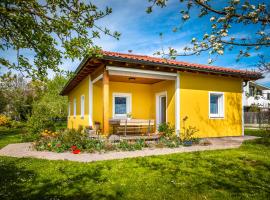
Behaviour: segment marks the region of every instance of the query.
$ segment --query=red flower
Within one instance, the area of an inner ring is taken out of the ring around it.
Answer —
[[[79,154],[81,151],[79,149],[73,150],[72,154],[73,153],[74,154]]]
[[[71,145],[71,148],[73,151],[77,149],[77,146],[73,145],[72,147]]]
[[[62,145],[58,143],[58,144],[55,145],[58,147],[60,147]]]

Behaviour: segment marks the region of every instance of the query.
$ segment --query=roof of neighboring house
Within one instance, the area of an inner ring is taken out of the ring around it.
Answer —
[[[122,53],[106,51],[102,51],[102,57],[96,57],[96,59],[103,61],[123,62],[124,63],[136,64],[169,68],[173,69],[177,71],[189,71],[216,74],[226,75],[238,77],[242,78],[246,80],[256,80],[262,78],[262,74],[254,71],[240,70],[229,68],[214,66],[185,62],[174,60],[169,60],[169,59],[153,57],[144,55],[140,55],[128,53]],[[71,79],[68,82],[62,90],[61,95],[65,95],[70,91],[85,77],[94,71],[98,66],[97,64],[93,65],[89,64],[91,57],[89,58],[84,58],[78,67],[75,72],[75,76]]]
[[[270,90],[270,87],[264,85],[254,82],[252,82],[251,80],[250,85],[252,85],[262,90]]]

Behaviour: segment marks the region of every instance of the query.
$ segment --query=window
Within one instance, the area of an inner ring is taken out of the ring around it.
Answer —
[[[85,98],[83,94],[81,97],[81,118],[84,118],[85,102]]]
[[[129,112],[130,114],[131,110],[131,94],[127,93],[114,93],[113,96],[113,116],[117,118],[120,117],[126,117]]]
[[[267,100],[270,100],[270,93],[267,93]]]
[[[75,119],[76,116],[76,98],[74,98],[73,107],[73,115]]]
[[[212,118],[223,118],[224,116],[224,93],[216,92],[210,92],[209,98],[209,117]]]

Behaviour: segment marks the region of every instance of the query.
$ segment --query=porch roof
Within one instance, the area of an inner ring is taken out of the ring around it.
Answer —
[[[122,53],[106,51],[102,51],[102,57],[85,57],[76,70],[74,76],[67,83],[63,89],[60,94],[65,95],[69,93],[76,85],[88,75],[92,73],[102,64],[114,64],[125,67],[128,66],[128,67],[141,68],[149,69],[157,71],[168,71],[175,72],[179,71],[194,72],[212,74],[217,74],[225,76],[229,76],[241,78],[244,80],[255,80],[259,79],[263,77],[261,73],[253,71],[244,70],[240,70],[229,68],[214,66],[198,64],[167,59],[147,56],[145,55],[141,55]]]

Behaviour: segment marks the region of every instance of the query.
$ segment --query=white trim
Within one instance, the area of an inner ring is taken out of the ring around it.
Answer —
[[[167,121],[167,91],[163,91],[163,92],[156,93],[156,130],[158,130],[158,127],[160,123],[160,97],[164,97],[165,95],[166,99],[166,117],[165,115],[166,119],[166,123]]]
[[[209,98],[208,102],[209,110],[209,119],[224,119],[225,117],[225,96],[224,92],[221,92],[209,91],[208,100]],[[216,114],[211,114],[211,94],[222,95],[221,101],[219,102],[218,103],[219,106],[221,103],[222,109],[221,111],[217,111],[221,113]]]
[[[180,115],[180,74],[179,72],[177,73],[178,75],[175,81],[175,131],[177,136],[181,135],[180,134],[180,129],[181,125],[180,127],[181,122]]]
[[[131,113],[132,111],[132,94],[130,93],[113,93],[112,96],[113,100],[112,98],[112,108],[113,118],[126,118],[128,113]],[[126,97],[127,99],[126,105],[127,107],[127,113],[125,114],[115,114],[115,97]]]
[[[157,71],[149,70],[145,70],[130,68],[117,67],[111,66],[107,66],[106,68],[109,72],[110,75],[130,76],[134,77],[153,78],[168,80],[175,80],[177,76],[177,73],[173,73]]]
[[[73,117],[76,118],[76,98],[74,98],[73,101]]]
[[[245,96],[246,96],[245,93],[244,87],[242,82],[242,136],[244,136],[244,110]],[[248,87],[247,87],[248,89],[250,88]]]
[[[85,113],[85,95],[81,95],[80,100],[80,116],[83,120]]]
[[[91,76],[89,74],[89,126],[93,126],[93,84],[91,80]]]
[[[103,74],[101,74],[93,80],[92,83],[93,84],[103,78]]]

